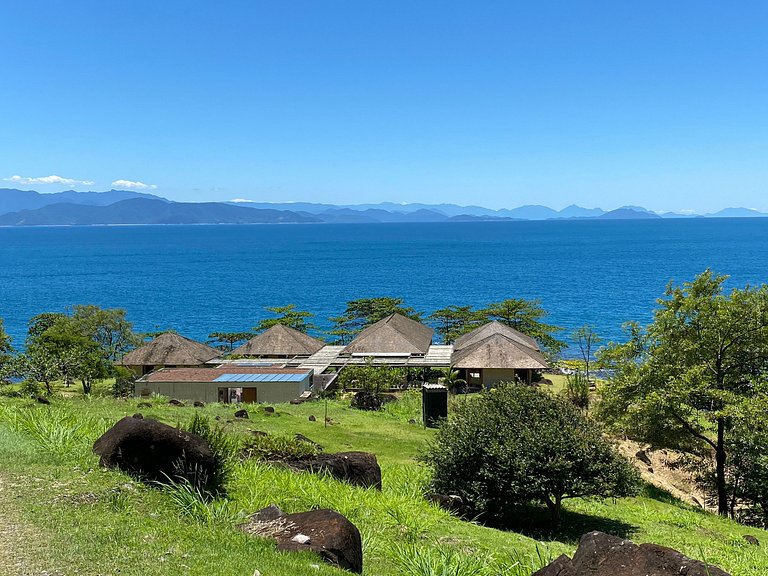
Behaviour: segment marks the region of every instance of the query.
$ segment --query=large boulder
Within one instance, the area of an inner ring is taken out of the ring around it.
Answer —
[[[311,551],[319,554],[325,562],[356,573],[362,573],[363,560],[361,535],[357,527],[344,516],[333,510],[323,509],[293,514],[283,514],[276,506],[272,505],[250,517],[241,527],[248,534],[275,539],[277,548],[284,551]]]
[[[139,419],[131,417],[125,417],[119,421],[95,442],[93,450],[100,458],[101,466],[116,468],[146,482],[168,483],[170,479],[174,481],[187,481],[201,489],[209,489],[209,483],[216,475],[217,464],[216,459],[207,441],[200,436],[183,431],[151,419]]]
[[[326,472],[335,478],[359,487],[382,489],[381,469],[374,454],[364,452],[352,451],[332,454],[320,454],[306,459],[287,461],[285,465],[297,471]]]
[[[718,568],[687,557],[673,549],[653,544],[645,544],[637,545],[630,541],[600,532],[590,532],[581,537],[578,548],[571,560],[562,555],[549,565],[536,572],[532,576],[678,576],[730,576]]]

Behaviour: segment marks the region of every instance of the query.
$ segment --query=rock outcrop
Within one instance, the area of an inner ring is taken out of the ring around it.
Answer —
[[[285,464],[290,468],[297,471],[326,472],[335,478],[359,487],[382,489],[381,470],[375,455],[364,452],[351,451],[332,454],[320,454],[306,459],[286,461]]]
[[[637,545],[630,541],[600,532],[590,532],[581,537],[577,551],[571,559],[563,555],[547,566],[536,572],[531,576],[712,576],[730,576],[718,568],[687,557],[673,549],[653,544],[645,544]]]
[[[293,514],[283,514],[277,506],[272,505],[252,515],[240,528],[249,534],[274,539],[277,543],[277,549],[285,551],[311,551],[319,554],[325,562],[356,573],[362,573],[363,560],[361,535],[357,527],[344,516],[333,510],[323,509]]]
[[[93,450],[100,458],[101,466],[116,468],[146,482],[168,483],[170,479],[174,481],[187,481],[201,489],[206,489],[216,470],[217,463],[213,453],[206,440],[199,436],[172,427],[148,418],[125,417],[119,421],[95,442]]]

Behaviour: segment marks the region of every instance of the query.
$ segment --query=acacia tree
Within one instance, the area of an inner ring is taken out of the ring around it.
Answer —
[[[714,486],[720,515],[728,515],[729,509],[726,469],[734,429],[731,418],[739,413],[744,405],[764,394],[758,384],[768,376],[768,287],[736,289],[725,295],[723,288],[724,277],[707,270],[692,281],[679,286],[669,285],[655,312],[653,322],[643,330],[636,324],[630,324],[630,340],[624,344],[610,346],[601,357],[616,369],[615,377],[603,388],[598,414],[607,422],[627,435],[662,447],[714,452]]]
[[[237,344],[251,338],[254,334],[247,332],[212,332],[208,337],[210,342],[216,345],[220,349],[232,352]]]
[[[485,318],[481,311],[475,310],[470,306],[457,306],[453,305],[442,309],[437,310],[430,314],[429,319],[435,322],[436,326],[435,330],[444,344],[452,344],[456,339],[481,325]]]
[[[139,336],[134,333],[132,323],[127,320],[125,309],[103,309],[94,305],[76,305],[73,309],[71,316],[73,328],[88,337],[96,343],[102,352],[106,360],[113,362],[119,359],[126,353],[141,343]]]
[[[542,322],[548,313],[543,309],[539,300],[528,300],[520,298],[513,298],[490,304],[479,312],[486,321],[497,321],[513,328],[537,340],[546,350],[551,355],[557,355],[566,345],[563,341],[559,340],[553,335],[562,328]]]
[[[327,333],[337,338],[338,342],[345,344],[351,341],[362,329],[383,319],[392,314],[396,313],[417,321],[421,321],[421,315],[412,308],[404,305],[403,298],[383,297],[352,300],[347,302],[345,311],[341,316],[329,318],[335,327]]]
[[[297,310],[295,304],[286,304],[288,305],[273,307],[266,307],[265,309],[278,317],[274,318],[262,319],[254,328],[254,332],[261,332],[270,328],[276,325],[284,325],[304,333],[317,327],[307,321],[310,318],[315,315],[307,311]]]

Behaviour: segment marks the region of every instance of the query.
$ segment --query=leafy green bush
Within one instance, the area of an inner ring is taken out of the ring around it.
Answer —
[[[296,439],[288,435],[272,434],[263,434],[247,439],[242,452],[245,458],[263,461],[274,460],[296,460],[316,455],[319,451],[318,447],[314,444]]]
[[[135,392],[135,385],[136,377],[135,373],[128,369],[119,366],[114,368],[115,372],[115,378],[111,388],[111,393],[114,398],[126,398],[134,396]]]
[[[225,485],[239,456],[242,446],[241,438],[226,432],[219,424],[214,424],[206,417],[196,413],[187,427],[187,431],[202,437],[208,442],[216,460],[214,476],[208,479],[208,485],[214,494],[225,494]]]
[[[42,391],[42,388],[38,382],[34,380],[30,379],[25,379],[21,384],[19,388],[20,394],[25,397],[35,397],[40,395]]]
[[[564,391],[565,396],[572,404],[578,408],[586,410],[589,406],[590,400],[589,396],[590,386],[589,381],[585,373],[580,370],[576,370],[573,374],[566,375],[566,387]]]
[[[549,510],[553,524],[559,524],[562,499],[589,496],[621,496],[635,494],[639,488],[639,477],[636,471],[602,436],[599,427],[568,402],[521,384],[503,384],[455,406],[453,412],[441,426],[433,443],[423,458],[433,470],[433,489],[440,493],[457,494],[488,519],[503,522],[520,506],[532,503],[544,503]]]

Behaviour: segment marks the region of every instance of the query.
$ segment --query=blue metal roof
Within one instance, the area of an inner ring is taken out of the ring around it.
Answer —
[[[274,373],[272,374],[224,374],[216,378],[213,382],[230,382],[234,383],[251,382],[302,382],[307,378],[307,374],[294,374]]]

